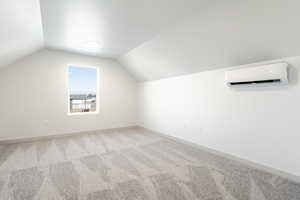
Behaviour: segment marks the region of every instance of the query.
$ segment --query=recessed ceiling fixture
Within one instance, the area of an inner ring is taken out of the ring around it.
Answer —
[[[101,48],[101,46],[99,42],[94,41],[90,41],[85,43],[84,44],[83,46],[85,50],[94,52],[100,50]]]

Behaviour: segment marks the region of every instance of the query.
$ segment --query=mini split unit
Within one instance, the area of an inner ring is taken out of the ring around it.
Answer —
[[[230,70],[226,71],[225,78],[226,83],[231,86],[245,85],[249,85],[251,86],[259,84],[287,84],[288,82],[288,72],[287,74],[288,63],[282,62],[278,63],[270,64],[258,66],[253,67]]]

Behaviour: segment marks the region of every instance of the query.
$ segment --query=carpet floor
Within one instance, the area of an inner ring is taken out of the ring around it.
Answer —
[[[34,142],[4,145],[0,145],[0,200],[6,200],[300,200],[300,185],[284,178],[267,172],[255,169],[240,163],[152,133],[142,129],[123,129],[125,130],[96,133],[98,131],[68,137],[44,140]]]

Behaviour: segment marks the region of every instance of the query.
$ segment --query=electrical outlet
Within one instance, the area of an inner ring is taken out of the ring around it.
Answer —
[[[49,121],[48,120],[44,120],[44,126],[48,127],[47,126],[49,125]]]

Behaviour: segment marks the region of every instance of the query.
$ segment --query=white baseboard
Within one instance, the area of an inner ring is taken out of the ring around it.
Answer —
[[[242,164],[250,167],[256,169],[271,173],[275,175],[280,176],[289,180],[297,183],[300,184],[300,176],[295,175],[278,169],[251,161],[226,153],[216,150],[194,143],[181,138],[179,138],[165,134],[146,128],[142,126],[137,126],[138,128],[147,130],[148,131],[152,132],[152,133],[172,140],[176,142],[191,146],[198,149],[220,156],[224,157],[228,159],[236,161]]]
[[[31,142],[43,140],[58,138],[73,136],[75,135],[88,134],[93,132],[102,133],[113,131],[121,131],[123,130],[137,128],[138,126],[133,125],[135,126],[130,126],[114,128],[105,129],[93,130],[82,131],[65,133],[59,134],[54,134],[42,136],[30,137],[17,138],[0,140],[0,145],[7,144],[12,144],[26,142]]]

